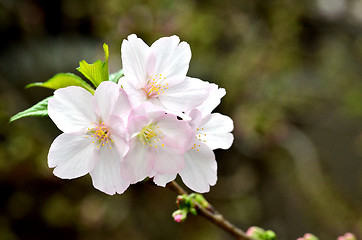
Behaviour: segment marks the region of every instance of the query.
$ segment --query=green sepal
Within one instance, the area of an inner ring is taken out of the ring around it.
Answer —
[[[60,73],[55,75],[51,78],[45,82],[38,82],[32,83],[27,85],[26,88],[35,87],[43,87],[53,89],[57,89],[66,87],[71,86],[79,86],[87,90],[93,94],[94,94],[94,89],[86,82],[78,76],[74,74],[70,73]]]
[[[103,62],[100,60],[98,60],[92,64],[88,64],[85,60],[82,60],[79,64],[80,66],[76,69],[80,72],[88,79],[89,79],[96,88],[99,84],[104,81],[108,81],[109,79],[109,75],[108,62],[109,54],[108,45],[104,43],[103,47],[105,54],[105,61]]]
[[[268,240],[276,240],[277,238],[276,234],[272,231],[271,230],[267,230],[265,233],[265,239]],[[316,240],[318,240],[317,238]]]
[[[197,210],[195,208],[191,207],[189,210],[190,213],[196,216],[197,214]]]
[[[44,99],[28,109],[25,110],[15,115],[10,118],[9,122],[12,122],[21,118],[33,116],[42,116],[40,117],[46,116],[48,115],[48,111],[47,108],[49,99],[50,99],[54,96],[47,97],[49,98]]]
[[[208,208],[210,205],[205,198],[204,198],[202,194],[194,194],[193,197],[194,200],[204,208]]]
[[[123,73],[123,69],[119,70],[119,71],[112,74],[110,74],[109,78],[109,82],[110,81],[117,83],[118,83],[119,79],[124,75]]]

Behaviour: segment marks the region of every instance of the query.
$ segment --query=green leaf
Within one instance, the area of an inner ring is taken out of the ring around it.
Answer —
[[[109,80],[113,82],[118,83],[119,79],[124,75],[123,73],[123,69],[119,70],[119,71],[114,73],[109,76]]]
[[[104,43],[103,47],[105,54],[105,61],[103,62],[100,60],[98,60],[92,64],[88,64],[85,60],[82,60],[79,64],[80,66],[76,69],[80,72],[88,79],[92,82],[95,87],[99,87],[97,86],[103,81],[108,81],[109,79],[108,61],[109,55],[108,45]]]
[[[49,99],[50,99],[54,96],[51,96],[45,99],[44,99],[36,104],[30,108],[19,113],[11,117],[9,122],[12,122],[21,118],[33,116],[47,116],[48,114],[47,106],[48,104]]]
[[[38,82],[32,83],[27,85],[26,88],[35,87],[43,87],[52,89],[56,89],[63,88],[69,86],[78,86],[82,87],[87,90],[93,94],[94,93],[94,89],[86,82],[82,79],[76,75],[71,73],[59,73],[54,76],[45,82]]]

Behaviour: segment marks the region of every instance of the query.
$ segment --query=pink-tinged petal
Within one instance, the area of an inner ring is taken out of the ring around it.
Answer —
[[[159,39],[150,46],[151,50],[155,56],[156,62],[154,74],[161,74],[166,77],[165,81],[167,81],[171,87],[175,84],[182,82],[185,77],[189,67],[189,63],[191,59],[191,50],[189,45],[185,42],[180,43],[180,39],[176,36],[169,37],[164,37]]]
[[[187,122],[182,120],[177,120],[177,116],[170,114],[166,114],[154,119],[154,124],[158,126],[161,136],[163,136],[162,142],[168,147],[176,149],[180,153],[184,153],[190,148],[192,144],[192,140],[194,133]]]
[[[109,122],[108,121],[109,116],[113,114],[118,115],[124,116],[129,114],[131,107],[129,102],[128,97],[122,88],[117,84],[113,82],[109,81],[104,81],[99,85],[95,91],[94,96],[98,106],[101,115],[101,119],[105,122]]]
[[[167,109],[175,111],[186,112],[196,107],[202,103],[208,96],[209,83],[195,78],[186,77],[184,81],[179,84],[169,88],[165,90],[165,92],[159,95],[160,103]]]
[[[128,143],[128,132],[125,126],[121,117],[117,115],[112,115],[109,119],[109,123],[108,128],[110,133],[110,137],[113,142],[112,146],[116,146],[116,150],[118,151],[119,156],[123,157],[127,152],[129,148]]]
[[[221,88],[217,88],[219,87],[215,84],[210,84],[209,97],[199,106],[197,108],[202,114],[203,117],[207,116],[209,114],[220,104],[221,100],[222,97],[225,96],[226,92],[225,89]]]
[[[90,172],[94,167],[98,161],[99,153],[96,148],[96,145],[91,142],[91,139],[85,138],[85,135],[67,134],[63,133],[56,138],[53,142],[50,148],[48,155],[48,164],[50,168],[55,168],[53,174],[60,178],[67,179],[77,178],[84,175]]]
[[[189,113],[189,117],[191,118],[188,122],[193,131],[194,131],[199,127],[202,120],[202,115],[200,111],[196,109],[194,109]]]
[[[150,50],[146,59],[146,72],[147,72],[149,76],[153,74],[154,74],[156,66],[157,58],[156,60],[156,55],[151,51]]]
[[[153,160],[152,155],[150,152],[150,147],[147,145],[145,145],[140,141],[138,136],[134,136],[130,141],[129,146],[129,150],[123,159],[121,165],[121,172],[123,177],[132,184],[142,180],[148,176],[152,175],[152,170]]]
[[[153,163],[153,169],[158,172],[156,173],[169,175],[176,174],[181,171],[181,170],[184,166],[184,159],[183,154],[181,154],[173,148],[169,147],[166,143],[165,146],[156,148],[154,147],[150,147],[148,148],[152,148],[152,155],[154,160]]]
[[[185,166],[180,173],[180,175],[185,185],[194,191],[201,193],[209,192],[211,186],[215,185],[217,180],[217,164],[215,160],[215,156],[212,150],[208,148],[205,144],[199,143],[196,148],[190,150],[184,155],[185,161]]]
[[[125,156],[129,149],[129,146],[127,140],[126,142],[127,137],[126,139],[123,135],[116,134],[112,134],[111,137],[113,141],[113,146],[116,146],[115,149],[118,153],[118,155],[122,157]],[[113,147],[112,148],[113,150]]]
[[[48,112],[49,116],[61,131],[68,133],[82,131],[86,130],[91,122],[95,122],[97,120],[96,113],[96,108],[94,102],[93,95],[83,88],[74,86],[70,86],[70,87],[59,89],[54,92],[54,98],[49,100],[48,105]]]
[[[149,124],[149,118],[146,116],[144,116],[130,115],[128,122],[128,126],[127,127],[129,135],[131,138],[135,136],[134,135],[139,133],[143,128],[145,126]]]
[[[121,117],[123,120],[123,121],[127,122],[128,117],[133,108],[129,100],[128,96],[125,91],[126,90],[120,89],[120,93],[114,108],[112,112],[113,115],[117,115]]]
[[[166,175],[164,174],[158,174],[154,176],[153,180],[156,185],[164,187],[166,186],[166,184],[174,180],[175,179],[177,174]]]
[[[129,77],[123,77],[119,80],[118,84],[124,89],[128,96],[129,101],[132,107],[134,108],[138,106],[144,102],[147,101],[147,96],[145,92],[141,88],[137,88],[131,83],[135,80],[133,78]]]
[[[206,140],[205,144],[209,146],[209,148],[213,150],[218,148],[225,149],[229,149],[232,144],[234,139],[232,134],[230,133],[233,129],[233,122],[231,118],[227,116],[218,113],[214,113],[205,117],[202,121],[200,125],[200,129],[203,128],[201,135],[202,139]],[[203,133],[207,135],[203,138]]]
[[[158,118],[165,115],[165,112],[161,110],[161,108],[150,103],[146,102],[133,109],[129,115],[128,120],[127,128],[130,136],[131,138],[133,133],[137,133],[141,131],[143,127],[149,124],[150,124],[153,119]]]
[[[98,163],[90,173],[92,178],[93,186],[97,189],[110,195],[117,193],[121,194],[127,189],[130,183],[122,178],[121,173],[121,157],[118,153],[115,148],[110,149],[107,147],[103,147],[99,150],[100,154]]]
[[[135,34],[131,34],[133,35],[128,36],[128,40],[123,40],[121,48],[122,56],[122,63],[123,67],[124,75],[132,80],[131,84],[138,89],[144,87],[146,79],[146,65],[147,57],[149,54],[149,47],[144,43],[142,39],[138,38]]]
[[[148,116],[147,111],[146,105],[150,105],[150,103],[144,103],[140,105],[133,109],[129,115],[127,124],[127,128],[131,138],[132,136],[132,134],[140,132],[145,125],[149,124],[150,120]]]

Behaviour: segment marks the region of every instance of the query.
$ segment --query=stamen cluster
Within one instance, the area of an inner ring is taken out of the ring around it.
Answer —
[[[109,130],[107,126],[106,126],[104,122],[100,122],[99,124],[95,124],[92,122],[91,121],[91,126],[95,125],[96,126],[86,129],[88,130],[88,134],[86,136],[87,139],[89,135],[92,138],[96,138],[91,140],[93,140],[92,143],[97,143],[97,148],[100,148],[100,146],[104,147],[106,143],[107,144],[109,145],[109,149],[112,149],[112,147],[110,143],[113,143],[113,141],[109,134]]]
[[[146,87],[145,86],[144,90],[146,93],[148,98],[157,97],[155,96],[162,94],[160,93],[165,93],[165,90],[168,89],[168,83],[164,84],[161,83],[167,78],[161,75],[163,74],[155,74],[157,75],[149,76]]]
[[[162,136],[162,132],[159,130],[159,126],[154,126],[150,124],[150,125],[145,126],[139,134],[139,138],[142,143],[151,146],[149,147],[153,147],[157,148],[159,146],[163,147],[165,146],[160,139],[165,138]]]

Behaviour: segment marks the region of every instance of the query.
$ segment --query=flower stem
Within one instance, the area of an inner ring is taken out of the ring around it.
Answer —
[[[216,211],[212,205],[208,205],[210,206],[206,208],[203,207],[199,204],[195,202],[195,207],[198,213],[213,223],[232,235],[237,239],[240,240],[253,240],[248,236],[247,236],[245,232],[235,226],[227,220],[219,213]],[[188,194],[183,188],[174,181],[172,181],[165,186],[175,192],[179,195]]]

